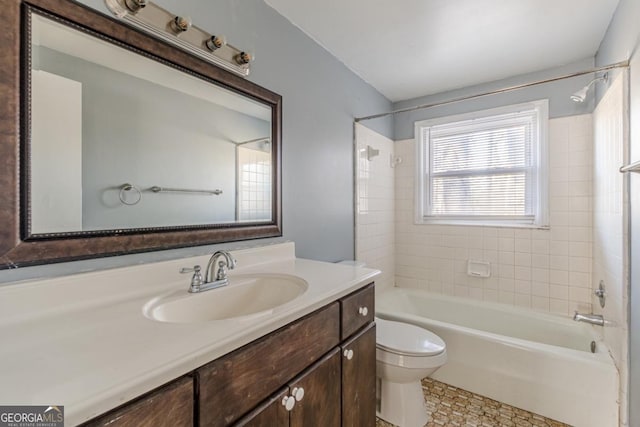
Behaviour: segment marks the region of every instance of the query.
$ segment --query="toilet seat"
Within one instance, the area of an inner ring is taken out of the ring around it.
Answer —
[[[446,348],[445,342],[435,334],[423,328],[410,324],[386,320],[375,318],[377,331],[376,336],[377,348],[400,356],[411,357],[427,357],[440,355],[445,352]]]

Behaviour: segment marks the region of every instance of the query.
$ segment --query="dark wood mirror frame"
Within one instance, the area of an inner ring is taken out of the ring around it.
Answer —
[[[250,239],[281,236],[281,138],[282,100],[281,96],[191,55],[71,0],[9,0],[3,4],[0,25],[4,30],[0,35],[0,100],[0,215],[0,269],[175,248]],[[24,55],[29,53],[30,32],[27,17],[31,10],[112,42],[120,46],[200,77],[271,107],[272,111],[272,127],[273,191],[272,221],[243,224],[239,223],[141,229],[113,230],[105,232],[80,232],[33,236],[28,236],[28,199],[29,177],[27,164],[29,157],[28,88],[25,82],[29,72],[26,68]]]

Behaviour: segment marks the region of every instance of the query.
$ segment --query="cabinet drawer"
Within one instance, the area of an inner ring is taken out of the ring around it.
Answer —
[[[131,403],[125,405],[82,425],[94,427],[102,426],[117,427],[163,427],[188,427],[193,426],[193,417],[194,391],[193,380],[190,376],[175,381]]]
[[[313,363],[339,343],[340,326],[339,303],[334,303],[275,332],[233,352],[197,370],[199,389],[200,426],[226,426],[237,420]]]
[[[374,303],[374,286],[373,283],[345,297],[341,301],[341,321],[342,325],[341,332],[341,339],[344,340],[367,324],[373,321],[375,308]]]

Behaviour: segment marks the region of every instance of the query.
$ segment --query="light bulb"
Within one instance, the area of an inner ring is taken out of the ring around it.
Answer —
[[[254,53],[250,52],[243,51],[236,55],[235,59],[238,64],[243,65],[249,64],[251,62],[255,59]]]
[[[175,31],[179,33],[187,31],[192,25],[192,21],[190,17],[186,17],[176,16],[172,22],[172,26]]]
[[[125,4],[130,11],[134,13],[134,14],[138,12],[148,4],[147,0],[125,0]]]
[[[221,35],[217,36],[213,34],[210,38],[205,41],[205,44],[208,49],[213,52],[214,51],[220,48],[225,45],[226,45],[227,42],[225,36]]]

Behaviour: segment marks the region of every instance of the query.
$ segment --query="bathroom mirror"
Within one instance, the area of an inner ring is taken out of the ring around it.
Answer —
[[[11,2],[21,30],[22,49],[13,64],[21,70],[20,122],[13,141],[21,156],[14,155],[9,168],[0,172],[7,184],[14,180],[15,185],[3,188],[2,215],[18,227],[19,233],[4,232],[0,237],[2,266],[5,267],[280,235],[280,139],[281,97],[274,93],[76,3],[65,0],[34,0]],[[7,110],[2,117],[3,125],[12,123]],[[11,89],[15,90],[18,82],[2,82]],[[9,148],[3,140],[3,154]]]

